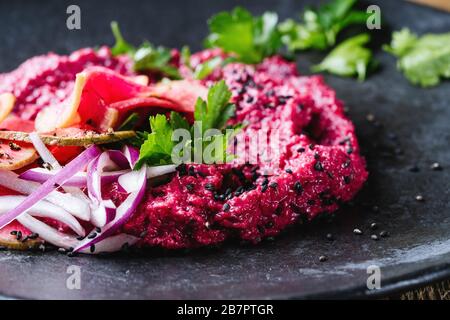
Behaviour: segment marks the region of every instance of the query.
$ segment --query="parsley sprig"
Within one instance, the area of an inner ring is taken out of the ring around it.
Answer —
[[[406,28],[393,33],[391,44],[383,46],[384,50],[398,57],[397,66],[411,83],[424,87],[428,87],[436,85],[440,83],[441,78],[450,78],[450,33],[436,34],[426,34],[419,37]]]
[[[217,47],[222,48],[225,52],[234,54],[239,61],[252,64],[261,62],[263,58],[276,54],[282,44],[280,34],[277,27],[278,23],[278,17],[276,13],[271,12],[267,12],[260,16],[254,16],[248,11],[240,7],[236,7],[232,12],[222,12],[213,16],[208,22],[210,34],[205,41],[205,47]]]
[[[159,165],[172,163],[172,155],[176,146],[179,142],[173,140],[173,135],[176,129],[185,129],[189,131],[191,137],[186,143],[194,155],[199,150],[196,150],[200,144],[203,150],[210,145],[218,142],[222,147],[213,156],[213,162],[218,163],[222,163],[231,158],[227,153],[227,147],[229,139],[240,129],[239,125],[235,126],[231,132],[225,133],[225,125],[235,112],[235,105],[229,102],[231,97],[231,93],[223,80],[210,87],[208,92],[207,101],[199,98],[196,103],[194,115],[195,122],[191,126],[183,116],[176,112],[171,112],[169,120],[165,115],[161,114],[150,117],[150,121],[151,133],[147,134],[146,139],[140,147],[140,156],[135,168],[141,167],[145,163],[151,165]],[[203,134],[209,129],[218,129],[222,134],[210,136],[208,140],[200,138],[200,141],[194,141],[194,131],[199,130]],[[192,160],[191,154],[188,160]],[[183,155],[177,154],[181,158]]]
[[[133,67],[135,71],[146,71],[160,73],[173,79],[180,79],[181,77],[177,68],[170,64],[172,58],[170,49],[160,46],[156,47],[146,40],[140,47],[136,48],[124,39],[120,30],[117,22],[113,21],[111,24],[111,29],[116,41],[115,45],[111,49],[112,54],[115,56],[123,54],[129,55],[133,60]]]
[[[316,8],[307,8],[301,15],[301,22],[297,22],[292,19],[288,19],[278,27],[283,36],[283,41],[287,46],[290,51],[313,49],[318,50],[325,50],[335,45],[337,36],[340,32],[348,26],[354,24],[365,24],[368,16],[366,12],[353,9],[354,5],[357,0],[333,0]]]

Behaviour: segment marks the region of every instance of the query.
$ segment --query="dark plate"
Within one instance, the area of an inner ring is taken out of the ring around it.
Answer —
[[[99,257],[82,256],[71,258],[55,253],[1,252],[0,292],[6,297],[39,298],[271,298],[350,297],[380,295],[450,276],[450,150],[450,82],[428,90],[412,87],[395,68],[395,59],[378,50],[376,56],[381,63],[381,69],[364,83],[328,76],[327,80],[350,109],[350,116],[356,124],[370,173],[369,182],[352,206],[344,208],[333,223],[317,222],[310,226],[291,228],[274,241],[252,246],[229,244],[221,248],[179,253],[149,252],[142,255]],[[198,49],[206,30],[205,21],[213,12],[234,7],[236,1],[128,1],[118,2],[80,2],[82,13],[82,31],[68,31],[65,27],[67,2],[53,1],[44,6],[41,2],[3,1],[0,5],[0,28],[2,35],[0,69],[6,71],[30,56],[48,51],[66,52],[80,47],[113,42],[109,30],[109,20],[119,20],[126,36],[136,42],[147,37],[155,43],[178,47],[186,43]],[[404,2],[392,1],[372,1],[381,6],[384,28],[376,34],[376,42],[386,42],[392,29],[408,26],[418,33],[450,31],[450,15]],[[259,1],[246,1],[242,4],[255,12],[272,9],[284,17],[291,16],[302,8],[302,1]],[[367,267],[372,265],[381,267],[381,290],[369,291],[366,286]],[[67,268],[72,265],[81,267],[81,290],[70,290],[66,288]],[[373,222],[380,224],[377,233],[386,229],[392,236],[377,241],[371,240],[369,225]],[[300,70],[308,70],[308,66],[321,58],[318,54],[298,55]],[[444,171],[433,171],[428,168],[436,160],[443,165]],[[369,123],[365,118],[371,112],[379,123]],[[421,171],[413,174],[407,168],[416,163]],[[361,228],[365,233],[359,237],[352,233],[354,227]],[[326,233],[332,233],[336,239],[333,243],[325,239]],[[425,202],[416,202],[415,195],[424,194]],[[318,262],[319,255],[328,255],[328,262]],[[379,213],[370,209],[372,205],[379,205]]]

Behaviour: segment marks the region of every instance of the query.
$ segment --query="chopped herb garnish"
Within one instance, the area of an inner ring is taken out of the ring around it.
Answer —
[[[148,71],[162,74],[174,79],[180,79],[181,77],[176,67],[170,64],[172,58],[170,49],[160,46],[156,47],[146,40],[139,48],[137,48],[125,41],[121,33],[117,22],[113,21],[111,24],[111,28],[116,41],[114,47],[112,47],[111,51],[114,56],[125,54],[129,55],[132,59],[134,63],[133,67],[135,71]]]
[[[176,129],[185,129],[189,131],[191,139],[185,141],[189,148],[194,150],[194,155],[199,142],[203,150],[212,144],[218,142],[222,146],[217,154],[213,152],[212,156],[215,163],[222,163],[229,159],[230,155],[227,154],[226,149],[228,142],[231,137],[230,133],[225,134],[224,131],[226,122],[234,115],[235,106],[229,102],[232,95],[224,81],[220,81],[211,87],[208,92],[207,102],[200,98],[198,98],[195,108],[194,117],[195,121],[192,127],[185,118],[178,113],[172,111],[169,120],[165,115],[160,114],[150,117],[150,122],[151,132],[147,135],[140,148],[140,156],[135,168],[138,168],[145,163],[152,165],[168,164],[172,163],[172,157],[174,149],[178,142],[173,140],[173,134]],[[209,129],[218,129],[222,135],[215,135],[203,138],[203,134]],[[195,129],[202,133],[202,138],[197,138],[201,141],[194,141],[193,137]],[[234,133],[241,128],[237,124],[231,131]]]
[[[433,86],[439,84],[441,78],[450,78],[450,33],[436,34],[426,34],[420,37],[410,31],[406,28],[393,33],[391,44],[383,46],[384,50],[398,57],[397,65],[398,69],[402,71],[407,79],[413,84],[425,87]]]
[[[279,25],[279,29],[282,34],[282,39],[290,51],[311,49],[320,50],[325,50],[333,46],[336,42],[337,35],[346,27],[353,24],[365,24],[368,16],[366,12],[352,9],[357,0],[334,0],[315,8],[307,8],[301,15],[301,22],[299,23],[291,19],[289,19]]]
[[[210,33],[205,42],[205,47],[217,47],[221,48],[228,53],[234,54],[239,61],[246,63],[259,63],[265,57],[270,56],[276,53],[282,45],[281,36],[277,28],[278,18],[277,14],[270,12],[266,12],[261,16],[255,17],[248,11],[240,7],[236,7],[232,12],[222,12],[213,16],[208,22]]]
[[[351,77],[357,75],[358,80],[362,81],[366,78],[367,70],[371,67],[375,66],[372,60],[372,53],[370,49],[364,47],[364,44],[370,41],[370,36],[367,34],[361,34],[346,40],[334,48],[325,58],[321,63],[312,67],[312,71],[316,72],[327,71],[327,72],[341,76]]]

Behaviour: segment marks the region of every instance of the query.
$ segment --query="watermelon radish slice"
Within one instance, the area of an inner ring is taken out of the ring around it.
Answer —
[[[150,107],[162,107],[185,113],[190,113],[194,111],[196,101],[198,97],[206,98],[208,89],[198,81],[192,80],[168,81],[150,87],[136,82],[135,78],[125,77],[114,71],[101,67],[90,67],[77,75],[72,96],[60,105],[50,106],[40,111],[35,120],[35,129],[40,132],[50,132],[57,128],[63,128],[75,125],[87,125],[102,131],[115,127],[126,112],[137,108]]]
[[[0,124],[0,130],[6,130],[17,131],[30,132],[34,131],[34,121],[22,119],[14,115],[10,115],[10,116],[3,120]]]
[[[11,112],[14,106],[15,100],[16,100],[14,95],[10,93],[2,93],[4,94],[0,94],[0,122],[2,122]]]
[[[151,94],[152,96],[168,100],[174,103],[178,108],[174,110],[186,113],[190,113],[194,112],[196,102],[199,97],[206,101],[208,89],[197,80],[173,80],[175,81],[161,82],[156,85],[152,87]]]
[[[0,229],[0,246],[6,247],[12,249],[21,250],[25,250],[37,247],[44,242],[43,240],[38,238],[34,239],[28,239],[24,242],[25,237],[29,236],[33,233],[16,221],[13,221],[6,226]],[[19,193],[4,187],[0,186],[0,196],[7,195],[18,195]],[[22,236],[20,240],[17,239],[17,231],[20,231]],[[10,233],[13,232],[13,234]]]
[[[31,164],[39,157],[34,148],[30,144],[5,140],[0,140],[0,169],[9,170],[16,170]]]
[[[36,238],[31,234],[33,233],[16,221],[14,221],[9,224],[1,229],[0,230],[0,246],[6,247],[10,249],[21,250],[25,250],[35,248],[44,242],[42,239]],[[21,236],[19,240],[17,235],[20,231]],[[30,236],[35,239],[29,239]]]

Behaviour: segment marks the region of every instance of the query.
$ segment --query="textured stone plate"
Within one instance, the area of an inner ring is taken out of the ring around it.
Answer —
[[[353,205],[342,209],[334,223],[318,222],[310,226],[291,228],[274,241],[255,246],[227,245],[221,248],[179,253],[153,251],[140,255],[100,257],[83,256],[71,258],[56,253],[0,252],[0,292],[4,297],[38,298],[280,298],[339,297],[380,295],[450,276],[450,150],[450,82],[428,90],[412,87],[395,68],[395,59],[378,50],[376,56],[381,63],[381,69],[364,83],[328,76],[327,80],[350,109],[350,116],[356,124],[370,173],[369,182]],[[28,57],[51,50],[65,52],[84,46],[112,43],[108,21],[119,20],[126,37],[135,43],[146,37],[155,43],[178,47],[189,43],[197,50],[206,31],[205,21],[213,12],[234,7],[236,1],[196,1],[85,1],[79,2],[82,12],[82,30],[69,32],[65,27],[67,2],[53,1],[48,3],[17,1],[0,3],[0,25],[2,44],[0,48],[0,71],[11,69]],[[450,15],[401,1],[372,1],[381,6],[385,27],[376,34],[376,43],[388,42],[390,31],[406,25],[418,33],[450,31]],[[291,16],[303,6],[303,1],[258,1],[240,3],[255,12],[272,9],[284,17]],[[367,268],[370,264],[381,267],[381,291],[367,291]],[[81,269],[81,290],[70,290],[66,288],[67,268],[73,264]],[[298,54],[299,69],[307,71],[309,65],[320,60],[320,54]],[[386,229],[392,236],[376,241],[371,240],[369,225],[373,222],[380,224],[377,233]],[[436,160],[443,165],[444,171],[433,171],[428,168]],[[372,113],[380,125],[367,122],[366,115]],[[416,163],[421,171],[413,174],[407,168]],[[365,232],[358,237],[351,232],[356,226]],[[332,233],[336,239],[333,243],[325,239],[326,233]],[[420,193],[426,198],[424,202],[415,202],[415,196]],[[319,255],[329,256],[328,262],[318,262]],[[371,210],[372,205],[380,207],[378,213]]]

